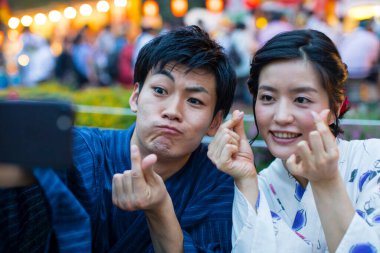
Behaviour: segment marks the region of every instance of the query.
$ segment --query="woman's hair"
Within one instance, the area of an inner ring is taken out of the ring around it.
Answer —
[[[300,59],[306,60],[310,62],[318,75],[322,85],[328,95],[330,111],[335,115],[336,121],[330,125],[330,129],[335,136],[343,132],[339,125],[339,119],[344,115],[345,111],[338,115],[339,107],[345,99],[344,90],[344,83],[348,77],[347,67],[343,62],[335,45],[326,35],[321,32],[314,30],[296,30],[279,34],[274,37],[265,44],[262,48],[258,50],[254,56],[251,64],[250,75],[248,82],[250,92],[253,96],[253,111],[256,119],[255,110],[260,74],[263,68],[269,64],[278,61]],[[255,120],[256,128],[257,124]]]
[[[214,75],[216,79],[216,89],[217,99],[214,111],[214,117],[219,110],[223,110],[223,116],[226,117],[232,104],[236,85],[236,76],[234,71],[221,46],[209,37],[205,31],[196,26],[186,26],[163,34],[155,38],[145,45],[140,51],[135,65],[134,74],[134,82],[139,84],[141,89],[150,70],[162,70],[170,63],[174,63],[173,69],[177,64],[187,66],[187,71],[189,72],[195,69],[203,69]]]

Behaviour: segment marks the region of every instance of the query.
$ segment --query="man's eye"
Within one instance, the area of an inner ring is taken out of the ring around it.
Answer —
[[[196,104],[197,105],[204,104],[199,100],[194,98],[191,98],[187,100],[192,104]]]
[[[153,87],[154,92],[158,94],[162,95],[166,94],[166,92],[163,88],[159,87]]]
[[[297,97],[295,100],[295,102],[302,104],[309,103],[312,101],[304,97]]]

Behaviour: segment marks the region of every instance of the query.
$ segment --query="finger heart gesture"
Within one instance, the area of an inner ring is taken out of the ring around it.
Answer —
[[[150,210],[162,202],[168,194],[162,178],[152,169],[158,158],[153,154],[149,155],[142,159],[138,148],[136,145],[131,145],[131,154],[132,166],[131,170],[127,170],[123,173],[118,173],[113,176],[112,189],[112,200],[114,205],[124,210],[132,211],[135,210]]]
[[[316,128],[316,130],[309,133],[309,142],[304,141],[298,142],[296,153],[291,155],[286,161],[286,165],[291,174],[305,178],[312,182],[318,182],[335,178],[339,175],[338,170],[339,151],[335,139],[326,123],[329,112],[329,109],[323,111],[319,114],[312,112]]]

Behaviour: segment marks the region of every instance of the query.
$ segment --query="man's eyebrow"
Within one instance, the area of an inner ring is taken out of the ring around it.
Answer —
[[[195,84],[191,86],[185,88],[186,91],[191,92],[203,92],[209,94],[209,91],[204,87],[198,84]],[[155,74],[161,74],[166,76],[174,82],[175,82],[175,78],[174,77],[171,73],[171,72],[165,69],[163,69],[155,72]]]
[[[197,85],[189,86],[191,87],[186,87],[185,90],[189,92],[203,92],[209,94],[209,91],[205,88],[203,86],[199,85],[195,84]]]
[[[169,71],[165,69],[160,69],[162,70],[155,71],[154,74],[161,74],[166,76],[174,82],[175,80],[174,76]]]

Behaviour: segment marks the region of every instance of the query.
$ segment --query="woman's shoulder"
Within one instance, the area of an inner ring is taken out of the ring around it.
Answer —
[[[337,141],[340,152],[344,154],[347,153],[353,156],[364,153],[371,154],[380,154],[380,139],[371,138],[373,139],[355,140],[350,140],[350,141],[339,139]]]

